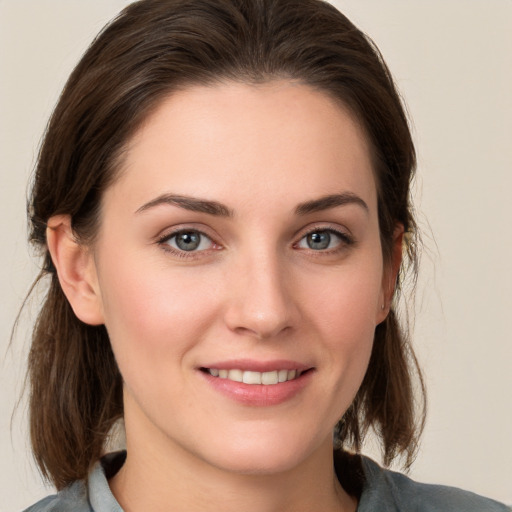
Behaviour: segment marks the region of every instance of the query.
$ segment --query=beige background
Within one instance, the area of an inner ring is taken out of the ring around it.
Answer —
[[[510,326],[512,311],[512,44],[512,0],[339,0],[334,3],[378,43],[411,110],[419,156],[419,166],[416,195],[426,245],[418,296],[415,344],[427,377],[430,398],[429,417],[421,450],[411,473],[415,479],[461,486],[512,504],[512,348]],[[66,77],[95,33],[127,2],[120,0],[0,0],[0,231],[3,243],[0,255],[0,352],[2,359],[0,382],[0,511],[16,511],[46,494],[29,456],[23,402],[11,424],[11,415],[22,385],[25,353],[28,345],[26,325],[38,304],[28,309],[11,350],[7,350],[11,326],[36,269],[27,249],[24,210],[26,187],[44,126]]]

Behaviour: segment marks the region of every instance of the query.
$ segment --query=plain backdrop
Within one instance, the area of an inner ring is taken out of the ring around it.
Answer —
[[[415,195],[425,246],[417,297],[414,343],[426,376],[429,395],[429,415],[421,449],[410,474],[416,479],[459,486],[512,504],[512,349],[510,329],[512,304],[512,0],[341,0],[333,2],[377,42],[409,107],[419,158]],[[0,0],[0,232],[3,246],[0,255],[0,497],[0,511],[19,510],[48,493],[32,463],[26,429],[26,412],[23,400],[10,421],[22,387],[26,355],[29,343],[27,326],[33,319],[40,295],[25,312],[13,344],[8,350],[11,328],[22,301],[37,270],[36,260],[30,256],[26,239],[25,202],[28,182],[45,124],[68,74],[97,31],[128,2],[119,0]],[[376,454],[370,445],[366,451]]]

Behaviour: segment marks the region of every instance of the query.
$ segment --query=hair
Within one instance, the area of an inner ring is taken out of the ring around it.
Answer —
[[[48,124],[39,153],[29,206],[30,240],[41,252],[44,262],[36,283],[46,276],[49,287],[33,331],[28,367],[30,402],[30,430],[34,457],[43,475],[59,489],[73,481],[86,478],[93,463],[102,455],[109,430],[123,416],[122,381],[104,326],[90,326],[77,319],[63,293],[46,244],[47,219],[57,214],[69,214],[74,235],[81,244],[92,244],[101,218],[101,195],[116,179],[127,143],[147,117],[174,91],[194,85],[213,85],[229,81],[254,84],[277,80],[293,80],[310,86],[342,103],[361,124],[369,143],[377,186],[380,233],[384,260],[390,263],[395,226],[399,223],[405,227],[404,252],[407,257],[397,279],[397,292],[408,269],[417,274],[416,229],[408,192],[417,160],[404,108],[385,63],[372,41],[331,5],[321,0],[141,0],[126,7],[95,39],[70,76]],[[424,382],[405,330],[398,325],[395,300],[387,319],[377,326],[368,369],[355,399],[335,430],[336,445],[358,451],[369,429],[380,437],[385,465],[399,455],[411,464],[424,422]],[[420,400],[415,400],[415,382],[419,382]]]

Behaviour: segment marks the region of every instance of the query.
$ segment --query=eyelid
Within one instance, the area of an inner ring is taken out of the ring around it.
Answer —
[[[297,232],[297,238],[301,239],[309,234],[319,231],[323,231],[332,232],[336,234],[345,239],[349,239],[355,242],[354,237],[349,229],[345,227],[339,226],[338,224],[326,223],[319,223],[315,223],[306,227],[302,229]]]
[[[191,225],[179,225],[163,230],[155,239],[155,243],[163,249],[166,252],[181,258],[187,258],[191,259],[199,257],[213,250],[219,250],[224,247],[216,241],[215,237],[208,233],[207,230]],[[181,250],[170,245],[167,242],[178,235],[185,232],[192,232],[197,233],[201,236],[207,238],[213,246],[206,249],[189,251]]]
[[[191,259],[203,256],[207,253],[224,249],[223,244],[217,242],[218,236],[210,234],[208,226],[201,225],[200,227],[194,224],[184,224],[163,229],[160,234],[155,237],[154,241],[157,245],[161,246],[163,250],[179,257]],[[293,248],[316,253],[317,254],[333,254],[339,251],[346,249],[357,242],[349,229],[338,225],[319,223],[315,223],[299,230],[297,235],[294,237],[296,241],[292,244]],[[211,241],[212,246],[206,249],[187,251],[175,248],[166,243],[167,241],[181,233],[190,231],[197,233]],[[332,233],[340,239],[340,243],[333,248],[321,250],[317,250],[309,248],[299,248],[298,245],[305,237],[316,232],[328,232]]]
[[[330,253],[338,251],[336,250],[341,250],[356,243],[353,234],[348,229],[344,229],[339,226],[334,226],[331,224],[323,224],[319,223],[309,227],[301,231],[293,245],[296,247],[304,238],[313,233],[320,232],[329,232],[334,234],[341,239],[339,246],[329,249],[322,250],[306,249],[317,253]]]
[[[170,226],[163,229],[154,237],[154,241],[157,242],[162,241],[180,233],[190,231],[196,232],[209,238],[215,241],[218,237],[209,227],[203,224],[193,223],[184,223]]]

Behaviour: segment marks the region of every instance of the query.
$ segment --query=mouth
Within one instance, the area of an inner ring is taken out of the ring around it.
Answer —
[[[237,360],[239,361],[215,362],[208,366],[199,367],[200,373],[205,377],[205,381],[212,389],[245,406],[274,406],[291,400],[309,385],[316,368],[301,363],[285,360],[271,361]]]
[[[219,379],[225,379],[230,381],[252,385],[275,385],[298,379],[302,375],[310,371],[310,369],[306,370],[296,369],[282,369],[262,372],[237,369],[209,368],[201,368],[201,371]]]

